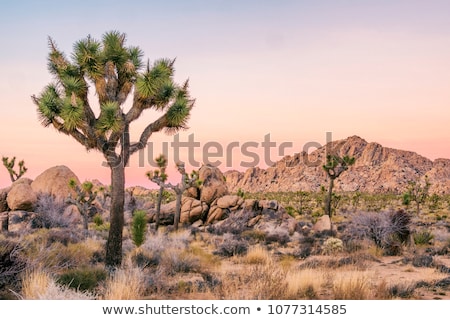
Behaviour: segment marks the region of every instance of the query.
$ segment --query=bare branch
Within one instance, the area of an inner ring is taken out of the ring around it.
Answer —
[[[130,147],[130,151],[129,153],[130,155],[145,147],[150,137],[154,132],[158,132],[165,128],[167,125],[167,119],[165,114],[159,118],[155,121],[147,126],[142,133],[140,137],[139,142],[131,144]]]

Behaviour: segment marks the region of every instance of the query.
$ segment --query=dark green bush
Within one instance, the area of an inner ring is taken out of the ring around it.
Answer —
[[[104,269],[100,268],[83,268],[77,269],[70,270],[60,275],[57,280],[58,283],[69,287],[75,289],[82,291],[92,291],[98,286],[100,282],[106,280],[107,273]]]
[[[132,222],[131,231],[132,240],[134,244],[138,247],[142,245],[143,244],[145,240],[145,236],[147,225],[147,221],[146,212],[142,210],[137,210],[134,214]]]

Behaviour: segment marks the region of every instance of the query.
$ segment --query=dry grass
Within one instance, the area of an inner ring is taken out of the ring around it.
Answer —
[[[143,298],[145,287],[145,281],[142,270],[138,268],[127,268],[125,269],[119,269],[115,271],[111,278],[109,278],[106,282],[105,292],[103,296],[103,300],[138,300]]]
[[[22,281],[22,295],[23,299],[29,300],[33,300],[40,299],[41,295],[46,291],[49,285],[52,281],[51,276],[47,272],[40,270],[34,270],[36,271],[26,272],[24,275]]]
[[[25,273],[25,274],[22,280],[22,299],[29,300],[85,300],[96,299],[95,295],[74,290],[68,288],[57,284],[48,272],[40,270],[34,270],[34,271]]]
[[[266,264],[270,263],[274,259],[273,258],[271,254],[266,248],[266,247],[259,245],[255,245],[257,246],[250,247],[246,254],[243,258],[244,263],[251,264]]]
[[[325,271],[316,269],[304,269],[292,271],[287,273],[286,278],[286,295],[288,299],[318,299],[318,294],[326,283],[327,276]]]
[[[347,271],[342,270],[334,275],[332,282],[332,289],[333,295],[335,300],[365,300],[371,298],[371,290],[370,286],[371,274],[366,271],[351,270]]]

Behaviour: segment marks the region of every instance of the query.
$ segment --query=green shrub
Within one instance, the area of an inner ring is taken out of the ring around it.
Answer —
[[[101,268],[82,268],[80,269],[75,269],[67,271],[60,275],[57,280],[57,283],[77,290],[84,291],[92,291],[98,286],[100,282],[105,280],[107,276],[107,272]]]
[[[423,230],[416,233],[413,234],[414,242],[416,245],[427,245],[431,243],[434,238],[434,235],[429,231],[427,230]]]
[[[142,245],[144,243],[147,224],[146,212],[142,210],[137,210],[134,214],[132,222],[131,231],[132,240],[134,244],[138,247]]]
[[[297,215],[297,211],[294,207],[290,206],[288,206],[285,208],[287,213],[292,217],[295,217]]]
[[[97,227],[103,225],[104,223],[104,221],[101,215],[100,214],[96,214],[93,218],[93,221]]]

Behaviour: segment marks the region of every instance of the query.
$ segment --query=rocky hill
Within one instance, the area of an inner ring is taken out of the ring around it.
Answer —
[[[244,173],[233,170],[224,173],[230,191],[235,192],[240,189],[247,192],[307,191],[318,191],[322,185],[327,185],[326,175],[322,168],[325,161],[327,152],[334,152],[340,155],[348,154],[356,159],[355,164],[337,179],[335,185],[337,190],[346,191],[357,191],[375,193],[389,192],[400,193],[405,191],[408,181],[421,179],[426,175],[431,183],[430,193],[450,194],[450,159],[438,159],[432,161],[414,152],[394,149],[386,147],[374,142],[368,142],[357,136],[352,136],[345,139],[331,142],[309,154],[300,153],[285,157],[267,169],[262,169],[257,167],[247,169]]]

